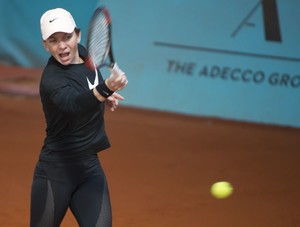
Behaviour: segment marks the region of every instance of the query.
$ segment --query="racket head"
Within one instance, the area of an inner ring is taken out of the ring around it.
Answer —
[[[111,45],[111,18],[108,9],[105,7],[98,7],[94,12],[89,25],[87,37],[87,49],[89,54],[89,58],[87,60],[87,64],[94,67],[98,68],[104,66],[104,65],[111,66],[113,65],[114,61],[112,54]]]

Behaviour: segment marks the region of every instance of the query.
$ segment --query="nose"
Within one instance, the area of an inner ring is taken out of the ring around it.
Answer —
[[[62,42],[59,42],[59,47],[60,49],[64,49],[66,47],[66,43],[64,41],[60,41]]]

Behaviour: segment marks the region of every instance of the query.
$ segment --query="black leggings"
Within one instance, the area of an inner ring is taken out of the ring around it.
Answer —
[[[64,163],[58,163],[38,161],[34,174],[31,196],[31,206],[30,227],[59,227],[69,207],[75,217],[80,227],[112,227],[112,219],[110,199],[105,175],[100,163],[97,155],[93,156],[80,162]]]

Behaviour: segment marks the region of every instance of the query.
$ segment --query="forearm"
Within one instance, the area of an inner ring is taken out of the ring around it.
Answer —
[[[109,97],[114,94],[115,91],[120,90],[121,90],[127,85],[128,81],[124,72],[119,69],[118,72],[114,72],[113,69],[111,75],[105,80],[103,81],[93,89],[93,93],[96,98],[101,102],[103,102]]]
[[[99,93],[95,87],[93,90],[93,92],[94,96],[99,100],[97,101],[103,102],[107,99],[106,98],[99,94]]]
[[[71,108],[73,109],[72,112],[77,112],[77,111],[81,112],[85,111],[89,111],[99,104],[99,101],[103,102],[102,101],[98,99],[98,98],[94,93],[94,91],[90,91],[83,93],[77,96],[75,100],[75,108]]]
[[[107,85],[107,80],[106,80],[104,81],[103,81],[94,88],[93,91],[94,96],[100,101],[102,102],[104,101],[114,93],[114,91],[110,89]]]

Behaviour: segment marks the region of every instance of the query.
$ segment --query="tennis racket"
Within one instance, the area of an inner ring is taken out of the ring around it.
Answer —
[[[120,75],[124,73],[118,66],[115,61],[112,49],[111,32],[111,19],[109,11],[106,7],[98,7],[94,12],[91,19],[88,30],[87,39],[87,48],[89,55],[85,62],[88,67],[92,70],[106,66],[111,68],[114,72]]]

